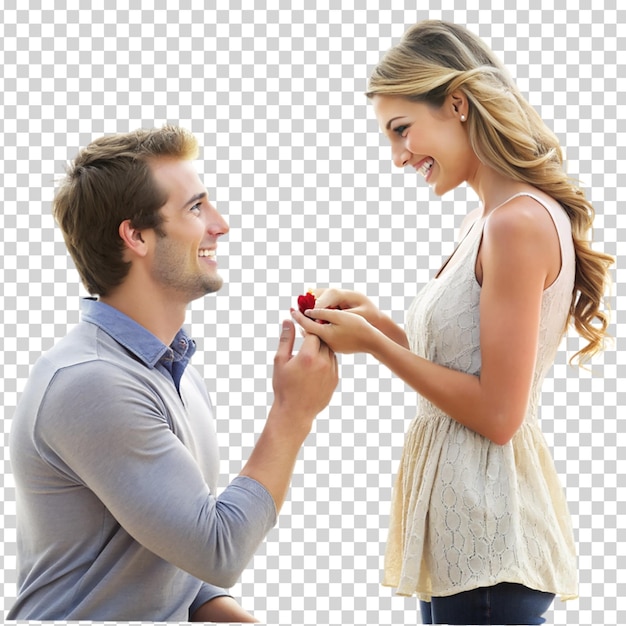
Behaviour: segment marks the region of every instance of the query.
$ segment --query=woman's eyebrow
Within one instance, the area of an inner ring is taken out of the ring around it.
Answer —
[[[394,118],[393,118],[388,121],[386,126],[386,130],[389,130],[392,123],[394,121],[398,119],[402,119],[400,118],[404,116],[398,116]]]

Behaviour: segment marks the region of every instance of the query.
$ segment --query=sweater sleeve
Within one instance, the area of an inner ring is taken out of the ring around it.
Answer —
[[[191,605],[189,611],[189,618],[203,605],[216,598],[226,596],[232,597],[226,590],[207,583],[203,583],[195,599]]]
[[[167,419],[167,411],[156,387],[107,362],[93,361],[59,370],[50,383],[42,401],[37,418],[37,439],[41,456],[69,481],[88,488],[106,507],[122,527],[142,545],[165,560],[210,584],[228,588],[234,584],[275,522],[277,514],[272,497],[261,484],[247,477],[238,477],[217,497],[211,493],[193,456],[172,430]]]

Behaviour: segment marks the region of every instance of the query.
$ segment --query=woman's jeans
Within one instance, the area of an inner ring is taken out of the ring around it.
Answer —
[[[511,583],[501,583],[491,587],[483,587],[446,597],[433,597],[430,602],[421,601],[420,605],[423,624],[469,624],[530,625],[542,624],[546,621],[542,616],[548,609],[554,598],[554,594],[533,590],[519,584]]]

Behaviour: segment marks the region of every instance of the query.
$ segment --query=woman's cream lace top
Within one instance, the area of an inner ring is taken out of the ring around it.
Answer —
[[[544,291],[536,366],[526,418],[510,442],[501,446],[459,424],[420,395],[416,415],[409,427],[394,490],[383,584],[394,587],[399,595],[416,595],[423,601],[505,581],[519,583],[534,589],[557,594],[564,600],[577,597],[577,562],[569,512],[552,459],[538,423],[537,408],[543,378],[552,365],[565,327],[573,291],[575,264],[570,222],[564,211],[555,202],[547,203],[532,194],[528,194],[547,209],[556,225],[560,239],[562,266],[557,279]],[[416,297],[407,314],[406,329],[412,352],[436,363],[478,376],[481,369],[479,304],[481,289],[475,277],[475,265],[485,220],[477,220],[441,277],[431,280]]]

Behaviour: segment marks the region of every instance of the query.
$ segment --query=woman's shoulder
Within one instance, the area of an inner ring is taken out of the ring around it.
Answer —
[[[507,246],[519,244],[526,239],[530,239],[537,244],[546,243],[556,235],[553,215],[553,211],[559,205],[553,200],[546,196],[535,195],[531,193],[522,192],[512,197],[494,209],[486,216],[484,234],[485,238],[495,237],[499,240],[505,242]]]
[[[547,213],[553,216],[555,211],[562,212],[563,208],[554,198],[539,189],[529,185],[525,185],[519,189],[490,212],[489,216],[502,215],[508,212],[537,213]],[[505,219],[502,216],[498,219]]]
[[[544,288],[551,284],[559,274],[561,263],[560,227],[558,225],[557,212],[562,211],[555,200],[544,194],[540,195],[529,192],[521,192],[490,212],[485,221],[480,259],[481,269],[486,264],[494,264],[499,266],[506,261],[514,274],[522,266],[529,272],[531,267],[535,267],[539,275],[545,273]]]

